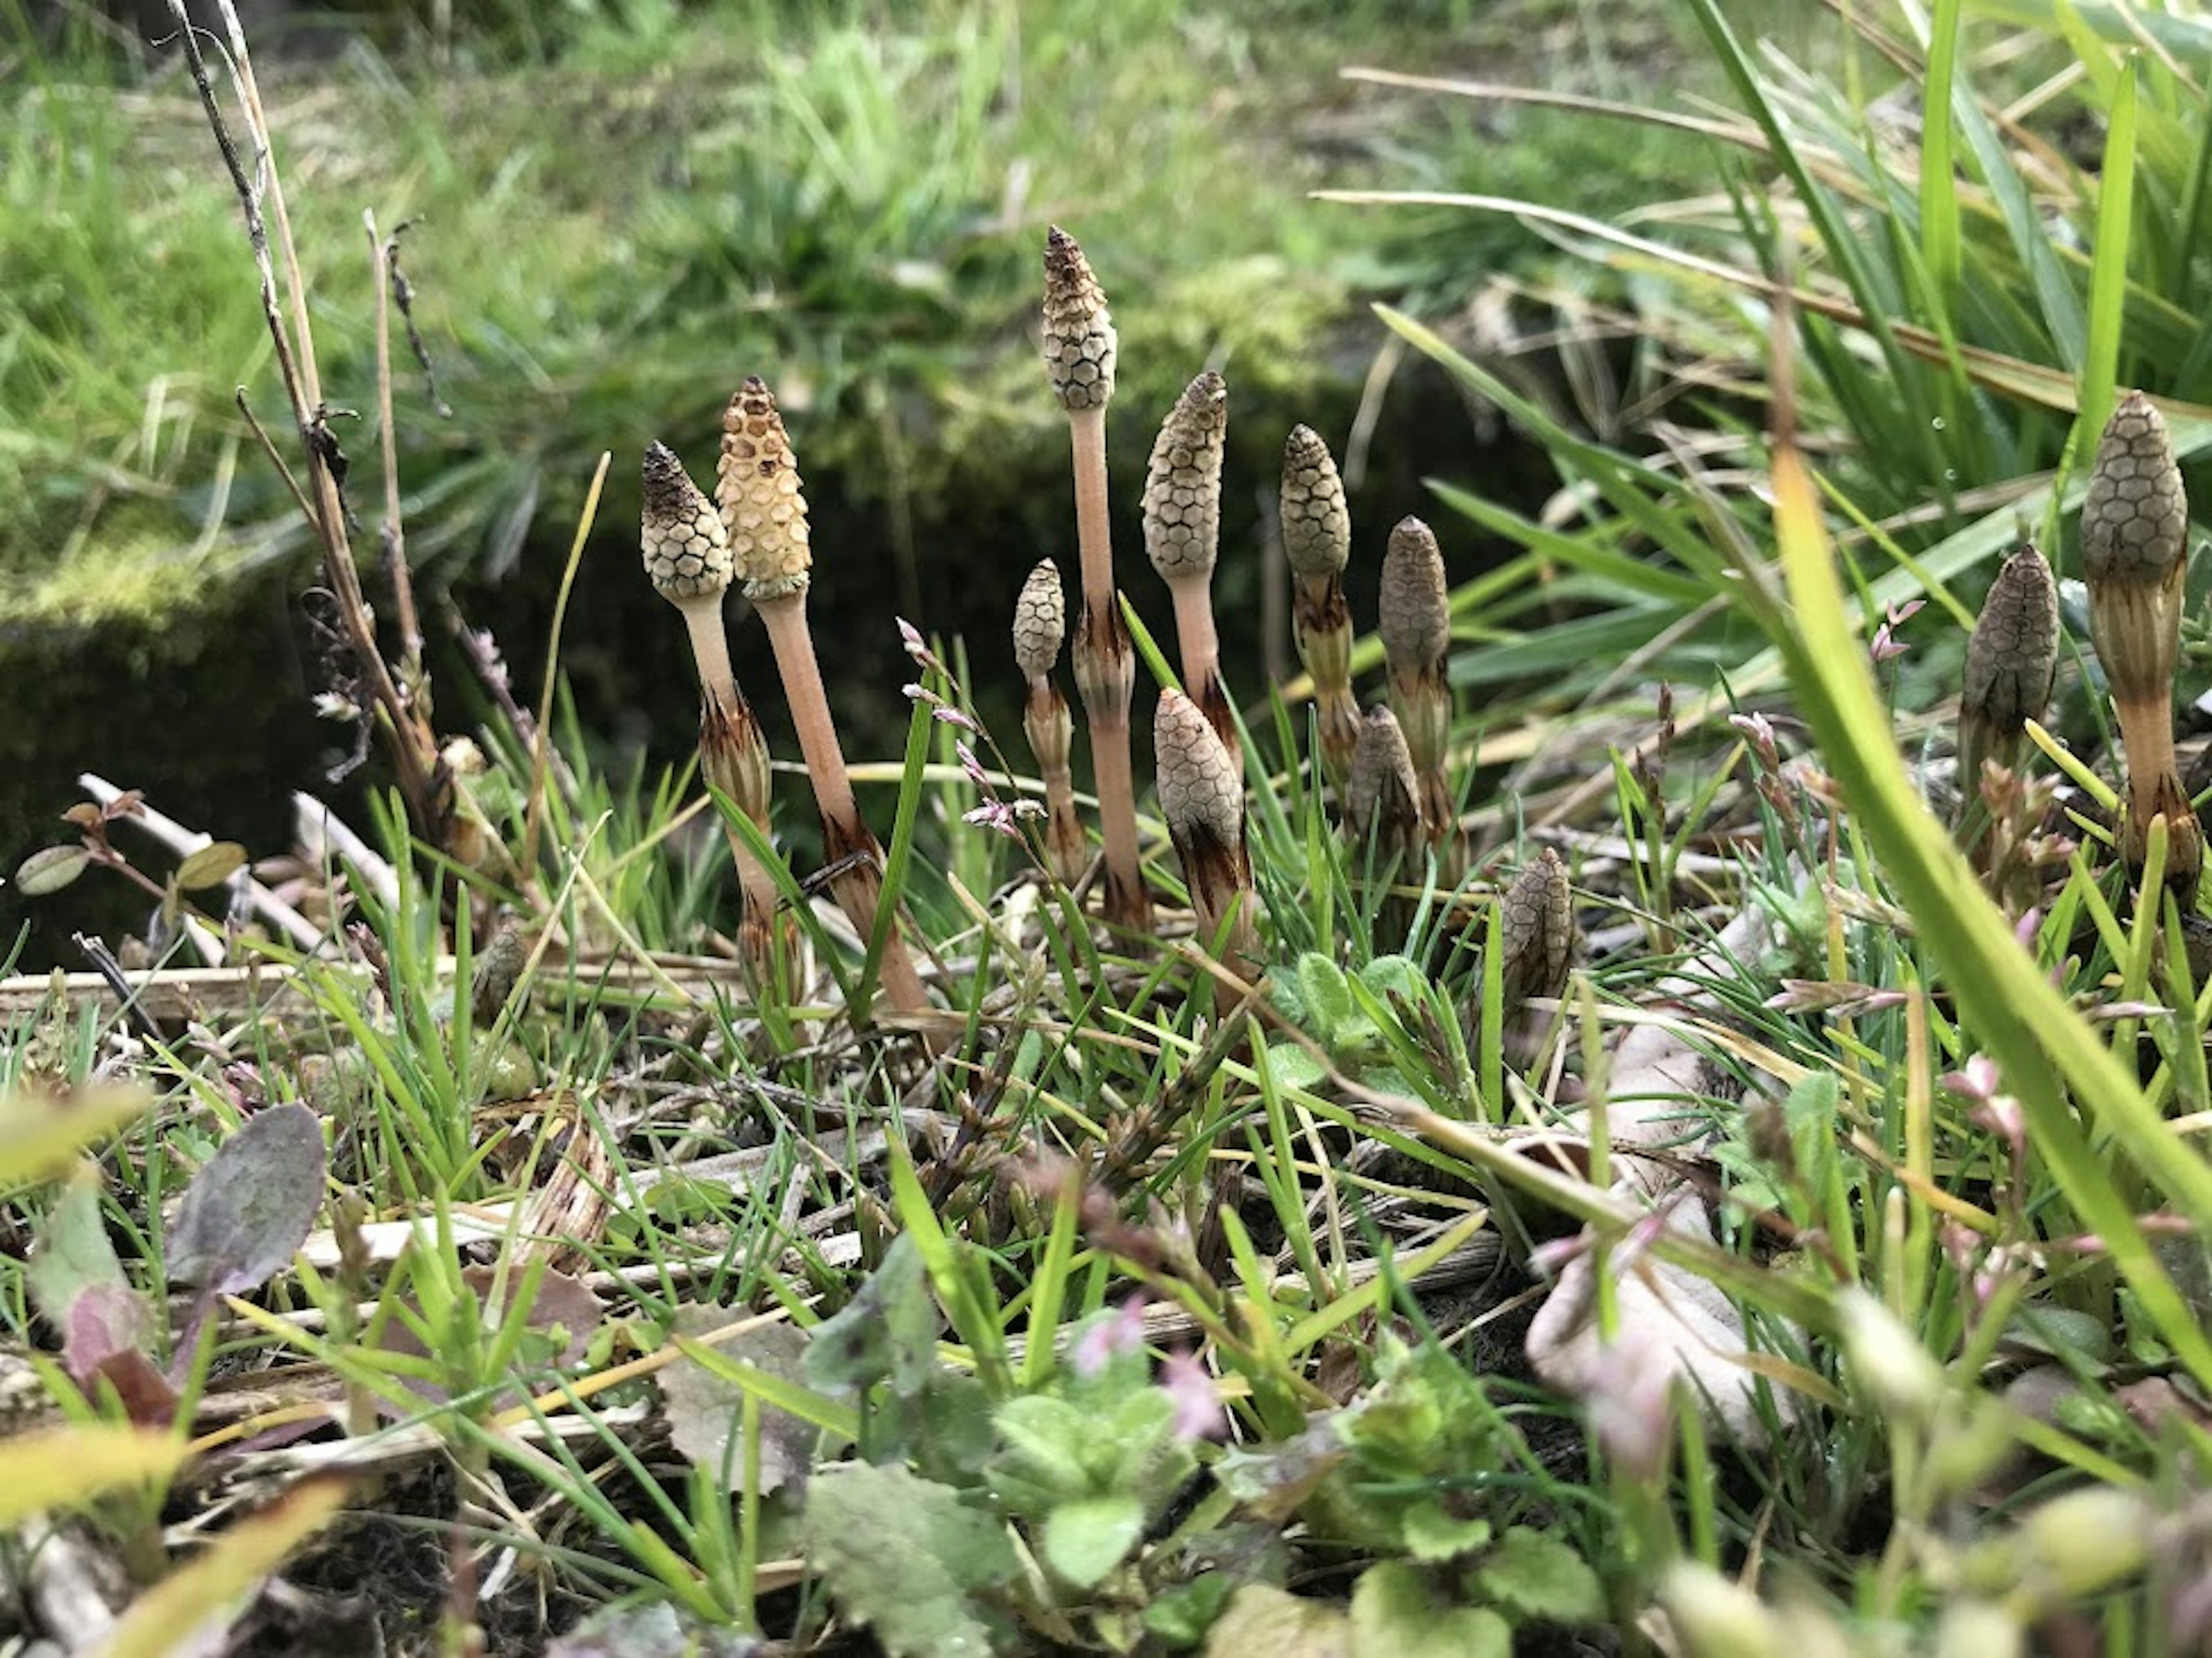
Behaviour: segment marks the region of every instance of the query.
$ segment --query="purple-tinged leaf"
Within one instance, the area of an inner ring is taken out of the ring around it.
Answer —
[[[150,1344],[155,1327],[147,1300],[131,1287],[108,1235],[100,1210],[100,1178],[95,1168],[85,1163],[69,1181],[37,1229],[27,1274],[33,1304],[63,1336],[64,1364],[80,1385],[88,1386],[107,1364],[122,1354],[141,1354]]]
[[[220,1148],[188,1187],[167,1242],[170,1279],[221,1296],[258,1287],[289,1263],[307,1235],[324,1198],[326,1160],[319,1121],[310,1108],[295,1102],[260,1112]]]

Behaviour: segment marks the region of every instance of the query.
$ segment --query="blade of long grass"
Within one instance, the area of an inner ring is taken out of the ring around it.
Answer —
[[[2131,58],[2124,67],[2110,114],[2100,191],[2086,346],[2077,383],[2077,416],[2061,467],[2062,474],[2086,462],[2112,410],[2124,318],[2136,152],[2136,70]],[[2056,546],[2055,525],[2046,525],[2045,545]]]

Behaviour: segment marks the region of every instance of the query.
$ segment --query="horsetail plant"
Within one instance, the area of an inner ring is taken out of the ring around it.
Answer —
[[[1254,882],[1245,836],[1241,772],[1210,723],[1189,696],[1170,688],[1163,691],[1156,710],[1154,736],[1159,805],[1183,871],[1203,941],[1220,941],[1221,961],[1248,982],[1258,976],[1259,960],[1254,916]],[[1237,999],[1230,984],[1216,981],[1216,1012],[1226,1012]]]
[[[1355,844],[1375,838],[1379,853],[1409,863],[1418,857],[1425,833],[1419,778],[1399,720],[1388,707],[1377,705],[1369,709],[1360,726],[1343,796],[1342,828]]]
[[[2136,390],[2120,401],[2100,437],[2081,511],[2081,537],[2094,641],[2106,672],[2125,750],[2126,789],[2119,847],[2131,871],[2142,872],[2153,821],[2163,815],[2167,823],[2166,883],[2191,910],[2203,857],[2201,832],[2177,772],[2172,724],[2172,691],[2186,566],[2187,510],[2182,480],[2165,422],[2148,398]]]
[[[1566,868],[1555,849],[1547,846],[1497,896],[1499,989],[1507,1059],[1517,1065],[1527,1065],[1540,1049],[1547,1022],[1528,1005],[1532,1000],[1560,999],[1567,988],[1574,939],[1571,891]],[[1482,997],[1479,988],[1472,1006],[1479,1011]]]
[[[1444,774],[1452,705],[1445,672],[1449,636],[1449,598],[1443,557],[1435,535],[1423,520],[1409,515],[1391,531],[1380,580],[1378,629],[1384,646],[1391,703],[1403,732],[1419,781],[1422,815],[1431,841],[1443,841],[1454,823],[1453,795]]]
[[[641,465],[641,550],[646,571],[655,589],[684,616],[702,690],[698,749],[702,774],[767,834],[769,825],[770,766],[764,733],[734,677],[722,616],[722,601],[735,570],[727,534],[716,512],[670,449],[657,441],[646,449]],[[738,936],[740,957],[757,995],[775,981],[776,914],[781,896],[772,874],[741,835],[725,825],[739,881],[743,904]]]
[[[1220,676],[1218,637],[1211,603],[1211,582],[1218,552],[1221,477],[1227,417],[1227,391],[1220,374],[1207,369],[1188,383],[1162,425],[1151,454],[1143,504],[1146,553],[1172,595],[1186,691],[1208,721],[1241,774],[1241,743]]]
[[[1358,738],[1342,793],[1341,826],[1355,847],[1372,846],[1379,867],[1401,878],[1410,871],[1418,878],[1425,833],[1419,780],[1400,722],[1389,708],[1376,704],[1359,724]],[[1386,896],[1375,908],[1379,930],[1401,933],[1412,916],[1412,907],[1395,896]]]
[[[1279,500],[1283,547],[1294,577],[1293,629],[1297,649],[1313,685],[1323,768],[1340,790],[1345,786],[1360,738],[1361,717],[1352,690],[1350,665],[1353,632],[1342,580],[1350,551],[1350,520],[1340,477],[1326,443],[1311,428],[1295,425],[1285,441]]]
[[[1063,884],[1075,885],[1087,860],[1087,847],[1076,811],[1070,760],[1072,721],[1067,703],[1052,677],[1064,639],[1066,603],[1060,576],[1056,565],[1048,558],[1032,568],[1017,602],[1012,631],[1015,658],[1027,682],[1024,729],[1041,772],[1047,793],[1046,846],[1054,870]]]
[[[881,897],[881,848],[860,817],[824,690],[805,613],[811,558],[805,505],[793,449],[773,396],[762,379],[750,376],[726,410],[716,495],[736,569],[768,632],[822,822],[830,888],[866,948],[875,936]],[[885,930],[879,966],[884,989],[893,1007],[905,1016],[927,1017],[931,1007],[894,917]]]
[[[1073,649],[1073,668],[1088,721],[1104,853],[1104,913],[1109,923],[1135,932],[1150,931],[1151,905],[1139,866],[1129,721],[1135,674],[1134,651],[1114,580],[1106,465],[1105,416],[1113,392],[1117,337],[1101,289],[1077,241],[1056,227],[1049,228],[1044,258],[1043,355],[1050,384],[1068,416],[1073,449],[1075,501],[1084,605]]]
[[[1988,592],[1967,646],[1959,721],[1959,823],[1961,840],[1986,870],[1989,768],[2013,772],[2023,750],[2027,723],[2043,719],[2054,683],[2058,644],[2057,593],[2050,565],[2037,548],[2025,544],[2007,560]]]

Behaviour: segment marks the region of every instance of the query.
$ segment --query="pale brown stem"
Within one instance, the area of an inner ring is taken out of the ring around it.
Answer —
[[[699,743],[702,775],[726,789],[765,834],[769,827],[765,801],[738,799],[722,781],[743,764],[742,745],[757,739],[757,724],[735,680],[727,648],[720,594],[680,605],[702,689],[702,704]],[[775,925],[781,894],[771,872],[738,832],[726,822],[724,830],[739,879],[743,908],[739,936],[740,951],[757,993],[775,983]]]
[[[1349,776],[1358,739],[1362,715],[1351,688],[1350,666],[1353,632],[1340,574],[1332,574],[1316,580],[1298,580],[1294,607],[1294,635],[1298,653],[1311,680],[1317,714],[1323,768],[1340,792]]]
[[[2140,874],[2146,856],[2151,824],[2159,816],[2166,817],[2169,837],[2164,884],[2182,898],[2185,912],[2192,909],[2203,860],[2202,831],[2178,774],[2169,696],[2161,695],[2154,698],[2114,700],[2123,738],[2126,774],[2125,824],[2120,840],[2129,866]]]
[[[1048,676],[1030,678],[1024,723],[1045,786],[1047,805],[1046,847],[1054,871],[1064,884],[1072,887],[1079,881],[1090,853],[1076,809],[1072,770],[1068,762],[1067,715],[1065,701]]]
[[[757,603],[773,649],[824,831],[824,857],[832,869],[831,889],[865,946],[873,937],[881,895],[880,847],[861,818],[832,719],[808,626],[803,590]],[[933,1011],[895,919],[887,935],[880,963],[882,986],[892,1005],[902,1014],[924,1017]]]
[[[375,288],[374,340],[380,448],[386,507],[382,539],[394,596],[405,677],[415,682],[408,688],[414,695],[422,695],[422,635],[404,549],[404,526],[400,507],[390,344],[390,278],[388,247],[378,236],[373,213],[364,210],[363,221],[370,248]]]
[[[1113,578],[1103,407],[1069,411],[1084,609],[1073,648],[1076,673],[1090,731],[1105,859],[1104,911],[1109,924],[1133,932],[1149,932],[1152,921],[1150,898],[1140,872],[1129,717],[1134,677],[1133,650],[1121,610]]]
[[[1242,772],[1241,743],[1219,671],[1218,637],[1211,606],[1210,574],[1172,578],[1168,583],[1172,598],[1186,690],[1222,742],[1237,771]]]

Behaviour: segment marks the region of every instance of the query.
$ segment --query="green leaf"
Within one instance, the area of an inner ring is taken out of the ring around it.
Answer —
[[[815,1328],[804,1362],[807,1379],[819,1388],[865,1388],[886,1378],[902,1398],[916,1396],[937,1368],[938,1313],[926,1287],[921,1252],[910,1236],[902,1234],[893,1241],[879,1268],[861,1284],[846,1307]]]
[[[1267,1584],[1247,1584],[1237,1590],[1212,1628],[1205,1650],[1207,1658],[1249,1658],[1261,1653],[1271,1658],[1354,1658],[1349,1627],[1343,1613],[1333,1604],[1295,1595]]]
[[[1431,1563],[1445,1560],[1483,1548],[1491,1542],[1494,1533],[1489,1521],[1480,1518],[1462,1519],[1449,1514],[1436,1498],[1430,1498],[1408,1505],[1401,1518],[1402,1532],[1407,1552],[1417,1562]]]
[[[1268,1047],[1267,1060],[1279,1088],[1310,1090],[1328,1075],[1327,1066],[1300,1043],[1286,1041]]]
[[[1087,1588],[1099,1582],[1121,1562],[1142,1533],[1145,1516],[1142,1505],[1133,1495],[1110,1494],[1057,1505],[1047,1517],[1042,1536],[1042,1556],[1054,1571],[1074,1585]]]
[[[234,841],[214,841],[196,850],[183,859],[173,875],[177,886],[185,890],[200,890],[222,885],[244,867],[248,859],[245,847]]]
[[[1176,1648],[1196,1647],[1217,1620],[1237,1584],[1236,1578],[1227,1571],[1210,1571],[1188,1582],[1170,1586],[1158,1594],[1145,1609],[1141,1620],[1146,1631]]]
[[[851,1463],[818,1473],[808,1488],[804,1525],[806,1558],[845,1614],[871,1629],[892,1658],[986,1658],[997,1649],[998,1621],[988,1610],[970,1598],[971,1592],[1004,1583],[1017,1573],[1019,1563],[1002,1522],[966,1506],[953,1488],[919,1479],[904,1469]]]
[[[1402,1562],[1382,1562],[1364,1572],[1354,1588],[1352,1605],[1352,1658],[1511,1658],[1513,1632],[1504,1619],[1488,1608],[1442,1607],[1431,1594],[1425,1577],[1419,1569]]]
[[[154,1334],[153,1315],[144,1298],[131,1287],[106,1227],[100,1207],[101,1181],[97,1170],[87,1164],[73,1177],[37,1227],[26,1278],[33,1305],[62,1336],[65,1363],[80,1382],[88,1382],[112,1359],[147,1350]]]
[[[1402,955],[1389,954],[1375,957],[1359,970],[1359,980],[1371,991],[1384,999],[1394,994],[1416,1003],[1425,996],[1429,981],[1416,963]]]
[[[1485,1597],[1510,1610],[1519,1620],[1542,1619],[1569,1625],[1598,1621],[1605,1613],[1605,1601],[1598,1577],[1593,1570],[1567,1543],[1527,1527],[1514,1527],[1486,1554],[1470,1576]]]
[[[1311,1032],[1324,1048],[1334,1048],[1340,1031],[1355,1017],[1356,1010],[1344,973],[1326,956],[1310,951],[1298,958],[1295,971],[1304,999]]]
[[[78,878],[90,861],[90,852],[82,845],[49,847],[30,855],[19,865],[15,880],[20,895],[30,897],[46,896],[64,890]]]

